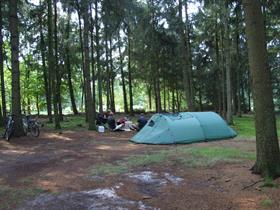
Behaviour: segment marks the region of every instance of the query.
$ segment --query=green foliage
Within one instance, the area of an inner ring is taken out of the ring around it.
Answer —
[[[46,191],[43,190],[43,189],[35,187],[36,188],[31,188],[23,189],[13,188],[5,186],[0,186],[0,209],[10,210],[11,209],[15,209],[15,207],[22,203],[25,200],[36,196]]]

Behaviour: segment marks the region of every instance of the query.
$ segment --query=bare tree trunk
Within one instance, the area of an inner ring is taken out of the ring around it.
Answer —
[[[172,87],[172,111],[174,114],[176,110],[175,107],[175,103],[176,105],[175,100],[175,89],[176,88]]]
[[[221,34],[221,44],[222,54],[221,59],[222,57],[220,69],[221,69],[221,85],[222,87],[221,86],[222,92],[222,115],[225,120],[226,116],[226,98],[225,81],[225,59],[224,44],[225,46],[224,41],[224,32],[222,29]]]
[[[100,51],[99,34],[99,25],[98,8],[98,0],[95,0],[95,20],[96,38],[96,55],[97,71],[98,89],[98,96],[99,108],[99,112],[101,113],[103,112],[103,108],[102,91],[102,79],[100,63]]]
[[[52,82],[51,86],[52,92],[54,116],[55,125],[55,129],[61,129],[60,122],[59,123],[58,106],[56,92],[57,85],[56,76],[55,63],[55,59],[53,53],[53,17],[52,0],[48,0],[48,66],[51,78],[50,82],[51,81]]]
[[[264,177],[270,177],[275,178],[280,175],[280,159],[279,144],[277,136],[276,123],[275,117],[271,83],[271,74],[269,69],[266,45],[264,19],[261,10],[261,2],[258,0],[253,1],[249,0],[243,0],[243,3],[245,12],[246,32],[248,41],[249,57],[249,63],[253,81],[252,85],[253,89],[253,93],[255,116],[256,138],[257,159],[253,169],[254,173],[260,174]]]
[[[232,124],[233,123],[232,112],[232,94],[231,75],[231,57],[230,48],[231,44],[230,39],[230,35],[228,21],[230,14],[230,12],[228,6],[228,1],[226,1],[225,6],[225,13],[224,17],[225,33],[225,55],[226,73],[226,84],[227,102],[227,106],[226,119],[228,124]]]
[[[163,82],[163,109],[165,113],[166,111],[166,81],[164,77]]]
[[[153,110],[152,109],[152,89],[151,85],[147,85],[148,99],[149,103],[148,101],[149,105],[149,111]]]
[[[62,105],[61,96],[61,89],[60,91],[61,85],[61,73],[59,65],[58,56],[58,40],[57,21],[58,17],[57,12],[57,0],[54,0],[54,36],[55,54],[55,65],[56,81],[55,94],[57,99],[58,112],[58,116],[60,121],[63,121]]]
[[[49,120],[49,123],[51,123],[53,122],[52,113],[51,96],[50,87],[49,73],[46,66],[46,54],[45,56],[46,51],[46,47],[43,33],[41,17],[40,18],[40,40],[41,56],[43,69],[44,85],[45,91],[45,95],[47,107],[47,112]]]
[[[84,8],[83,8],[84,32],[84,68],[84,76],[85,80],[86,100],[86,109],[87,113],[86,114],[88,118],[89,130],[96,130],[95,120],[95,111],[93,108],[93,104],[90,80],[90,71],[89,52],[89,11],[88,13],[89,8],[89,4],[88,0],[84,0],[83,3]]]
[[[156,81],[157,80],[153,79],[153,85],[155,100],[155,104],[156,112],[159,113],[158,98],[157,90]]]
[[[220,55],[219,38],[219,34],[218,21],[218,17],[216,13],[215,31],[215,55],[216,59],[215,76],[216,81],[215,84],[216,84],[215,86],[218,98],[217,97],[218,103],[218,113],[222,114],[222,102],[221,85],[221,62]]]
[[[84,67],[85,69],[84,63],[85,65],[84,60],[84,45],[83,47],[84,43],[82,34],[82,30],[81,15],[81,11],[80,4],[78,0],[76,0],[76,4],[78,16],[79,33],[80,41],[79,39],[80,43],[80,47],[82,59],[82,70],[84,73]],[[85,76],[83,73],[83,83],[82,88],[83,86],[82,90],[84,94],[84,100],[87,101],[87,96],[85,88]],[[85,102],[85,111],[87,114],[87,107]],[[86,122],[88,121],[88,117],[86,114]]]
[[[95,63],[94,56],[94,20],[92,14],[92,6],[90,3],[90,9],[91,25],[90,31],[91,41],[91,61],[92,79],[92,94],[93,102],[93,106],[94,114],[96,111],[96,92],[95,83],[96,79],[95,70],[94,61]]]
[[[157,112],[161,112],[162,111],[161,100],[160,84],[160,69],[159,62],[159,58],[156,54],[156,70],[155,68],[156,73],[155,84],[156,90],[157,108]]]
[[[236,35],[235,33],[236,41],[235,39],[236,47],[236,64],[237,62],[236,71],[236,83],[237,101],[237,116],[240,117],[242,116],[241,109],[241,92],[240,83],[241,85],[240,78],[240,74],[242,77],[241,67],[240,69],[241,65],[239,63],[241,58],[240,55],[239,42],[240,42],[239,38],[240,34],[240,26],[239,28],[240,22],[240,18],[238,17],[241,17],[241,9],[240,4],[237,9],[236,7]]]
[[[181,48],[180,46],[181,52],[181,66],[183,74],[185,96],[187,101],[189,111],[193,111],[194,109],[193,98],[192,93],[193,93],[192,89],[191,74],[192,69],[191,71],[192,66],[190,56],[191,58],[190,52],[191,52],[189,48],[190,47],[189,40],[188,31],[186,30],[190,29],[184,25],[182,10],[182,0],[179,0],[179,8],[178,6],[180,21],[180,42]],[[185,18],[188,19],[188,16]],[[187,11],[186,14],[187,15]]]
[[[40,114],[40,110],[39,103],[39,95],[37,91],[36,94],[36,102],[37,116],[41,115]]]
[[[107,98],[106,103],[107,109],[113,109],[110,106],[111,102],[110,101],[111,97],[110,94],[111,90],[110,92],[110,77],[109,60],[109,53],[108,44],[107,37],[108,39],[107,32],[107,27],[105,24],[105,42],[104,40],[105,48],[105,57],[106,61],[105,59],[106,67],[106,100]]]
[[[121,50],[121,41],[120,32],[119,30],[118,37],[118,45],[119,57],[120,63],[121,79],[122,85],[123,97],[124,107],[124,111],[127,115],[128,112],[128,108],[127,97],[126,89],[125,78],[123,67],[123,56]]]
[[[128,27],[127,31],[128,47],[127,45],[128,49],[128,79],[129,91],[130,107],[130,113],[133,114],[133,98],[132,81],[132,77],[131,60],[131,34],[129,26]]]
[[[72,81],[72,74],[70,58],[70,52],[69,47],[70,39],[69,41],[70,33],[70,19],[71,17],[69,9],[68,8],[67,27],[66,36],[67,42],[65,51],[66,53],[66,66],[67,74],[68,84],[69,92],[71,103],[73,114],[76,115],[78,114],[78,112],[75,100],[74,91]]]
[[[12,74],[12,112],[14,123],[14,136],[18,137],[24,135],[21,113],[21,104],[20,85],[20,81],[19,60],[19,27],[18,29],[19,24],[17,12],[18,10],[18,1],[16,0],[10,0],[9,3],[9,10],[10,14],[9,19],[9,25],[11,36],[10,35],[11,52]]]
[[[2,13],[2,0],[0,0],[0,73],[1,85],[1,89],[2,109],[2,116],[3,118],[0,123],[2,123],[2,125],[5,125],[6,123],[7,112],[6,109],[6,95],[5,86],[4,71],[4,67],[3,50],[3,39],[2,30],[3,26]]]
[[[111,99],[110,98],[111,105],[111,109],[114,113],[116,111],[115,106],[115,102],[114,85],[115,75],[114,71],[113,58],[112,53],[113,49],[112,42],[112,35],[109,40],[109,44],[110,48],[109,52],[110,64],[110,72],[111,86],[110,84],[111,88],[111,95],[110,93]]]

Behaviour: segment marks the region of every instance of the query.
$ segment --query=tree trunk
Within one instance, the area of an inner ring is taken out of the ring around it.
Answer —
[[[157,88],[156,83],[156,79],[153,79],[153,86],[154,90],[155,102],[156,113],[159,113],[158,99]]]
[[[98,0],[95,0],[95,20],[96,38],[96,55],[97,71],[98,89],[98,96],[99,108],[99,112],[101,113],[103,112],[103,108],[102,91],[102,79],[100,63],[100,51],[99,34],[99,25],[98,8]]]
[[[62,104],[61,89],[61,75],[59,75],[57,79],[57,94],[58,106],[59,120],[62,121],[63,121],[63,111]],[[60,71],[56,72],[59,74]],[[59,69],[61,68],[59,67],[58,67]]]
[[[225,43],[225,52],[226,78],[226,91],[227,99],[226,103],[227,105],[226,120],[228,124],[232,124],[233,123],[232,112],[232,94],[231,75],[231,57],[230,48],[231,44],[230,39],[230,35],[228,21],[230,14],[229,8],[228,5],[228,1],[226,1],[225,6],[224,24],[225,26],[225,39],[224,37]]]
[[[58,56],[58,42],[57,21],[58,17],[57,12],[57,0],[54,0],[54,35],[55,53],[55,70],[56,76],[55,74],[56,79],[56,83],[55,92],[56,97],[58,109],[58,115],[59,121],[63,121],[62,105],[61,96],[61,89],[60,91],[61,85],[61,73],[59,65]]]
[[[54,119],[55,125],[55,129],[61,129],[60,122],[59,123],[58,106],[56,92],[57,84],[56,77],[55,62],[53,52],[53,17],[52,0],[48,0],[48,66],[51,78],[51,89],[53,101]]]
[[[119,41],[118,45],[119,57],[120,63],[121,79],[122,84],[123,98],[124,107],[124,111],[127,115],[128,111],[128,109],[127,96],[126,90],[125,77],[123,67],[123,58],[121,50],[121,41],[120,32],[119,30],[118,37],[118,43]]]
[[[187,28],[184,24],[182,10],[182,0],[179,0],[179,5],[178,10],[179,8],[180,26],[180,42],[181,48],[180,46],[181,52],[181,66],[183,74],[183,78],[184,82],[183,81],[184,87],[185,95],[187,102],[189,111],[193,111],[194,109],[194,104],[192,87],[191,74],[192,68],[190,51],[189,47],[190,47],[188,31],[189,27],[188,26],[188,21],[187,22]],[[187,21],[189,16],[185,16]],[[187,15],[187,11],[186,14]]]
[[[90,33],[91,39],[91,62],[92,78],[92,94],[93,102],[93,106],[94,114],[96,111],[96,92],[95,83],[96,79],[94,63],[95,59],[94,61],[94,21],[92,15],[92,8],[90,3],[90,9],[91,25]]]
[[[221,55],[222,60],[220,68],[221,70],[221,84],[222,88],[221,86],[222,92],[222,115],[225,120],[226,118],[226,98],[225,81],[225,59],[224,44],[225,46],[224,41],[224,32],[222,29],[221,34],[221,41],[222,57]]]
[[[109,50],[110,66],[110,72],[111,86],[110,84],[111,90],[111,95],[110,93],[111,98],[110,100],[111,104],[110,107],[111,105],[111,109],[114,113],[116,111],[115,108],[115,102],[114,85],[115,76],[114,72],[113,59],[112,53],[113,49],[112,44],[112,37],[111,35],[109,42],[110,50]]]
[[[70,52],[69,48],[70,42],[69,38],[70,36],[70,20],[71,18],[70,11],[68,8],[67,26],[66,36],[67,42],[65,52],[66,50],[66,66],[67,72],[68,78],[67,76],[68,81],[68,85],[70,98],[72,107],[73,114],[76,115],[78,114],[78,112],[75,100],[74,91],[72,81],[72,74],[70,58]]]
[[[10,14],[9,19],[9,25],[11,36],[10,35],[11,53],[12,75],[12,84],[11,82],[12,90],[12,112],[14,123],[14,136],[18,137],[24,135],[21,113],[21,104],[20,85],[20,81],[19,60],[19,31],[18,26],[19,24],[17,12],[18,10],[18,1],[16,0],[10,0],[9,3],[9,10]]]
[[[38,118],[40,116],[40,112],[39,101],[39,95],[37,91],[36,94],[36,104],[37,114]]]
[[[86,109],[87,113],[86,114],[88,118],[89,130],[96,130],[95,119],[95,111],[93,108],[93,104],[90,80],[90,71],[89,52],[89,14],[88,9],[89,11],[89,5],[88,0],[84,0],[83,3],[84,8],[83,9],[84,30],[84,76],[85,80],[86,100]]]
[[[245,13],[246,31],[248,41],[249,57],[249,62],[252,78],[253,95],[255,115],[256,139],[257,159],[253,169],[254,173],[260,174],[264,177],[270,177],[274,178],[280,175],[280,158],[279,145],[277,135],[273,100],[271,82],[271,75],[268,63],[264,26],[264,21],[261,10],[261,4],[259,0],[252,1],[250,0],[245,0],[243,1]]]
[[[49,119],[49,123],[51,123],[53,122],[52,113],[51,96],[50,88],[49,73],[46,66],[46,57],[45,53],[46,51],[46,47],[43,32],[43,28],[42,24],[43,24],[41,20],[42,17],[40,17],[40,46],[42,63],[43,73],[44,82],[45,94],[46,101],[47,107],[47,114]]]
[[[215,75],[216,82],[215,83],[215,87],[217,94],[218,113],[221,114],[222,114],[222,102],[221,85],[221,66],[220,55],[219,38],[219,32],[218,21],[218,17],[216,13],[215,31],[215,56],[216,60]]]
[[[28,60],[27,64],[27,68],[25,73],[25,77],[26,85],[24,89],[29,90],[30,78],[30,70],[32,67],[30,61]],[[31,115],[31,107],[30,94],[27,93],[26,97],[27,99],[27,105],[26,109],[27,111],[27,115]]]
[[[0,123],[2,123],[2,125],[5,125],[7,115],[6,106],[6,95],[5,86],[4,71],[4,67],[3,50],[3,39],[2,30],[3,26],[2,13],[2,0],[0,0],[0,74],[1,86],[1,90],[2,108],[2,118],[3,118],[1,122]]]
[[[84,62],[84,48],[83,44],[84,45],[82,33],[82,29],[81,16],[81,11],[80,4],[78,0],[76,0],[76,4],[78,16],[79,33],[80,48],[81,52],[82,60],[82,71],[83,73],[84,71],[84,67],[85,69]],[[87,96],[85,88],[85,85],[82,85],[83,89],[82,87],[83,94],[84,92],[84,98],[86,102],[87,100]],[[84,72],[83,75],[83,84],[85,84],[85,77]],[[85,102],[85,111],[87,114],[87,107]],[[86,122],[88,121],[88,117],[86,114]]]
[[[128,27],[127,31],[128,47],[127,45],[128,49],[128,78],[129,92],[130,108],[130,113],[133,114],[133,98],[132,81],[132,74],[131,70],[132,72],[131,65],[131,34],[129,26]]]
[[[237,9],[236,7],[236,35],[235,33],[236,41],[235,39],[236,46],[235,44],[236,50],[236,84],[237,102],[237,116],[240,117],[242,116],[241,109],[241,90],[240,86],[241,84],[240,77],[242,77],[241,66],[239,63],[241,58],[240,53],[239,46],[240,26],[239,28],[240,22],[240,18],[238,17],[241,17],[241,9],[240,4]]]
[[[163,111],[166,112],[166,81],[164,77],[163,82]]]
[[[172,111],[174,114],[176,110],[175,105],[175,89],[176,88],[172,87]]]
[[[152,89],[151,85],[147,85],[148,98],[149,110],[150,112],[152,109]]]
[[[110,75],[109,58],[109,53],[108,44],[107,37],[108,39],[107,32],[107,27],[105,24],[105,42],[104,40],[105,48],[105,55],[106,71],[106,100],[107,98],[106,102],[107,110],[109,109],[111,110],[110,104],[111,104],[110,100],[111,98],[110,91],[111,93],[110,88]]]

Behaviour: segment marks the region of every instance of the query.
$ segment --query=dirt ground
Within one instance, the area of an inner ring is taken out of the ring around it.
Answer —
[[[183,167],[179,164],[158,164],[154,166],[145,166],[136,168],[125,174],[99,177],[91,177],[89,172],[93,165],[109,163],[139,154],[153,153],[155,151],[174,148],[174,146],[145,145],[135,144],[128,141],[134,132],[106,133],[102,134],[86,131],[65,131],[61,134],[48,131],[43,131],[38,139],[30,136],[10,140],[10,142],[0,141],[0,185],[18,189],[26,189],[32,187],[39,187],[47,191],[43,194],[24,202],[19,206],[14,206],[20,209],[183,209],[203,210],[232,209],[280,209],[280,190],[276,188],[260,188],[260,177],[251,174],[249,170],[254,162],[248,161],[237,163],[217,164],[211,167],[201,167],[193,168]],[[245,147],[250,150],[254,150],[254,141],[243,141],[231,140],[203,143],[198,146]],[[265,205],[260,202],[267,199],[272,200],[271,204]],[[280,179],[275,181],[280,184]],[[194,146],[190,143],[189,147]]]

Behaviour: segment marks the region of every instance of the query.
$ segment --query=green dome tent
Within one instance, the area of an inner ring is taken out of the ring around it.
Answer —
[[[217,114],[213,112],[182,112],[184,113],[172,114],[155,114],[148,122],[136,135],[132,137],[131,141],[136,143],[155,144],[181,144],[197,142],[220,139],[231,138],[235,137],[237,134],[232,128],[228,126],[226,122]]]

